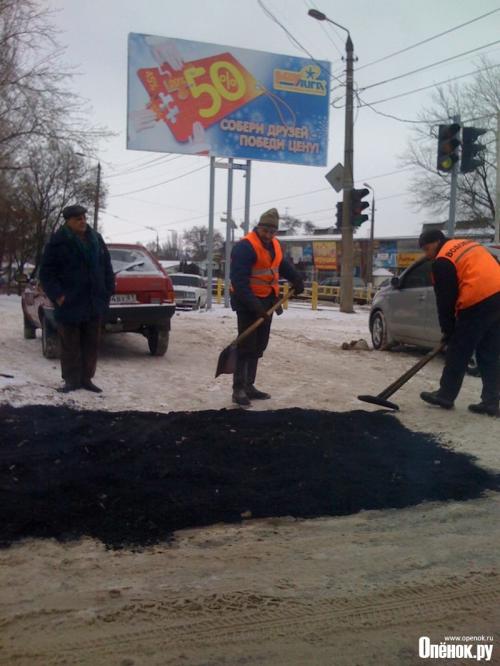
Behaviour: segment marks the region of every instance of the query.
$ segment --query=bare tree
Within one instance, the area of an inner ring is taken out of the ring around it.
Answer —
[[[56,141],[49,141],[31,149],[27,154],[25,168],[10,174],[8,180],[4,171],[4,181],[8,184],[1,197],[0,204],[4,216],[0,231],[0,256],[6,256],[8,261],[15,263],[17,270],[22,272],[25,264],[29,261],[35,265],[35,269],[39,264],[44,246],[49,236],[62,222],[62,211],[65,206],[77,202],[87,206],[91,212],[95,195],[96,181],[95,174],[88,168],[86,163],[68,146]],[[101,190],[101,202],[105,201],[105,190]]]
[[[310,234],[314,232],[315,226],[311,221],[305,220],[305,221],[288,214],[286,214],[280,217],[280,223],[282,228],[285,229],[293,234],[298,233],[303,233]]]
[[[70,141],[79,145],[85,153],[91,151],[93,142],[98,136],[110,135],[99,128],[90,128],[87,117],[87,108],[80,98],[67,89],[72,73],[62,68],[61,57],[64,51],[58,43],[56,30],[51,22],[53,14],[34,0],[0,0],[0,170],[23,169],[28,151],[42,138]]]
[[[183,235],[183,246],[188,254],[190,259],[194,261],[201,261],[207,258],[208,227],[200,226],[195,226],[190,229],[185,231]],[[221,250],[224,244],[224,240],[221,234],[216,231],[213,236],[214,252],[216,253]]]
[[[458,216],[470,220],[487,220],[492,226],[495,213],[494,189],[496,168],[495,135],[496,114],[500,107],[500,70],[485,58],[482,58],[472,82],[461,85],[455,84],[439,88],[433,93],[433,105],[423,110],[420,117],[423,122],[414,129],[414,138],[409,141],[408,154],[402,158],[403,165],[416,168],[411,192],[413,202],[418,209],[427,209],[438,216],[444,214],[448,209],[450,188],[450,176],[438,171],[436,166],[438,125],[449,123],[454,115],[460,115],[462,125],[478,127],[491,130],[480,139],[486,147],[484,165],[470,174],[460,174],[458,179],[457,210]]]

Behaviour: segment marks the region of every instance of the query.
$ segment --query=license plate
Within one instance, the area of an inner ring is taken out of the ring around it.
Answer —
[[[111,304],[130,304],[137,303],[137,298],[135,294],[116,294],[111,296]]]

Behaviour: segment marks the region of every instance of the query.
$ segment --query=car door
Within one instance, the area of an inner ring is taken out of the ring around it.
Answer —
[[[431,276],[431,262],[425,259],[417,262],[401,275],[399,287],[391,293],[390,306],[390,326],[392,334],[398,341],[410,344],[423,344],[428,341],[429,336],[427,331],[428,321],[431,311],[430,304],[434,303],[435,309],[435,299]]]

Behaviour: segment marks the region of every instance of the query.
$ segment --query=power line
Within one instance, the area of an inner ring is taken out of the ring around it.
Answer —
[[[174,161],[180,158],[185,156],[183,155],[176,155],[174,156],[164,156],[151,161],[144,164],[131,169],[109,175],[107,178],[113,178],[120,177],[137,174],[144,170]]]
[[[500,39],[495,41],[470,50],[441,60],[394,77],[360,88],[360,92],[364,92],[372,88],[389,83],[414,74],[431,68],[444,63],[449,62],[463,56],[467,55],[500,43]]]
[[[493,69],[500,66],[500,64],[496,64],[491,66],[476,70],[438,82],[402,93],[376,101],[370,102],[371,106],[407,96],[419,92],[461,79],[478,73],[484,71]],[[368,103],[363,103],[359,106],[361,107]],[[345,108],[343,107],[334,107],[337,108]]]
[[[307,48],[303,46],[277,17],[267,8],[262,0],[257,0],[258,4],[266,15],[285,32],[292,44],[307,54],[311,60],[313,60],[317,66],[318,65],[325,75],[337,81],[340,85],[345,86],[346,84],[338,77],[324,68],[316,59]]]
[[[179,175],[173,178],[145,187],[131,191],[123,193],[112,195],[108,198],[113,198],[125,196],[129,195],[155,188],[159,186],[167,184],[204,169],[208,168],[208,164],[205,165]]]
[[[336,42],[334,41],[325,27],[322,22],[318,22],[319,26],[328,40],[334,47],[342,58],[344,54],[338,46]],[[307,10],[313,8],[313,7],[312,3],[307,0],[304,0],[304,4]]]
[[[376,60],[370,62],[357,68],[357,71],[384,61],[392,57],[399,55],[419,46],[450,33],[500,11],[500,7],[476,17],[468,21],[449,29],[413,44],[400,50],[396,51]]]

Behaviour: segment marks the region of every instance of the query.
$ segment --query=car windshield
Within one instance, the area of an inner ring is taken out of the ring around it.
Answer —
[[[138,248],[126,248],[108,247],[114,272],[123,271],[118,275],[131,274],[161,274],[160,269],[156,266],[147,253]],[[125,271],[123,269],[137,262],[143,262],[142,265],[137,265]]]
[[[171,275],[171,279],[174,286],[178,285],[195,287],[199,287],[201,286],[200,282],[200,278],[198,276],[184,275]]]

